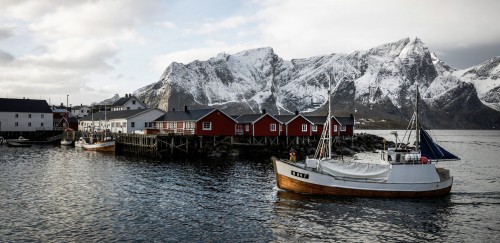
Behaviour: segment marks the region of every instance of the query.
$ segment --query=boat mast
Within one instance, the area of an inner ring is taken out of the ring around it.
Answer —
[[[419,112],[419,98],[418,83],[416,86],[416,106],[415,113],[416,111],[415,117],[416,135],[416,145],[417,151],[420,151],[419,140],[419,134],[420,132],[418,120]]]
[[[106,109],[106,105],[105,103],[105,108],[104,112],[105,116],[104,127],[104,136],[103,141],[106,137],[107,122]]]
[[[328,159],[331,159],[332,143],[331,139],[332,135],[331,122],[331,84],[331,80],[332,78],[329,79],[328,94],[328,133],[328,139]]]

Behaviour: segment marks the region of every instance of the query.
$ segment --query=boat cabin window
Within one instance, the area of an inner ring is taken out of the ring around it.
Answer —
[[[401,154],[396,154],[396,162],[400,162],[401,160]]]

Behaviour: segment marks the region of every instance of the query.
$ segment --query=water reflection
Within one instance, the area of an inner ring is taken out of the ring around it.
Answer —
[[[346,240],[393,241],[415,241],[439,239],[443,236],[441,232],[443,228],[448,228],[449,218],[453,211],[450,196],[432,199],[389,199],[315,196],[298,194],[284,191],[278,191],[274,209],[277,220],[274,224],[275,234],[279,236],[279,240],[307,240],[312,238],[318,240]],[[316,234],[319,230],[322,234]]]

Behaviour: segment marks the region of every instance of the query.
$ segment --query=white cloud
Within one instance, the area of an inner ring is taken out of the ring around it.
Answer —
[[[166,21],[159,24],[166,29],[170,30],[171,29],[175,29],[177,26],[172,22]]]
[[[218,22],[210,22],[204,23],[194,32],[197,34],[211,34],[216,32],[230,29],[234,29],[248,22],[249,20],[248,18],[241,16],[233,16]]]
[[[136,8],[137,4],[132,4],[121,1],[89,1],[79,5],[63,6],[56,7],[54,11],[48,13],[42,16],[40,20],[29,25],[29,29],[36,34],[49,38],[82,37],[111,37],[115,38],[121,34],[125,34],[141,21],[141,18],[145,13],[140,12],[145,8]]]
[[[370,48],[374,46],[408,37],[418,36],[425,42],[436,48],[451,45],[458,45],[462,43],[475,44],[500,40],[500,25],[494,24],[500,21],[500,16],[496,13],[500,7],[500,1],[453,1],[449,0],[437,1],[401,1],[397,0],[379,1],[361,0],[363,1],[295,0],[293,1],[278,1],[261,3],[263,8],[256,15],[263,21],[259,26],[261,42],[274,47],[277,53],[289,58],[305,57],[334,52],[348,53],[355,50]]]
[[[219,43],[219,45],[215,46],[204,47],[172,52],[164,55],[153,57],[150,63],[154,70],[163,72],[167,66],[174,62],[186,64],[196,60],[207,60],[212,57],[214,57],[218,54],[225,52],[231,54],[239,52],[243,50],[259,47],[253,44],[224,45],[223,43]]]
[[[5,25],[0,25],[0,40],[6,39],[15,35],[14,30],[14,26],[12,25],[3,24]]]
[[[72,38],[53,42],[44,46],[45,52],[40,55],[30,55],[20,58],[20,62],[33,65],[50,67],[58,69],[59,68],[84,69],[90,72],[100,70],[108,70],[113,68],[106,62],[115,55],[119,48],[112,41],[107,41],[88,39]]]
[[[14,56],[11,54],[0,49],[0,63],[5,63],[10,62],[14,60]]]

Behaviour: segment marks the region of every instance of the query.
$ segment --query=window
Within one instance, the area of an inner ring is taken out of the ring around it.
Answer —
[[[270,131],[276,131],[276,124],[274,123],[272,124],[270,124]]]
[[[193,122],[186,122],[185,125],[186,129],[194,129],[195,127],[195,123]]]
[[[130,107],[126,107],[127,110],[130,110]]]
[[[44,118],[44,114],[41,114],[41,118],[43,119]]]
[[[146,122],[145,121],[144,126],[145,128],[149,127],[148,124],[150,123]]]
[[[312,131],[315,132],[317,132],[317,125],[313,125],[312,127]]]
[[[28,127],[31,127],[31,122],[28,122]]]
[[[15,114],[15,118],[19,118],[19,114]]]
[[[177,127],[175,122],[170,122],[169,125],[169,129],[176,129],[176,127]]]
[[[202,129],[205,130],[211,130],[211,127],[212,123],[210,122],[203,122],[202,125]]]
[[[245,127],[245,131],[249,131],[249,124],[246,124]]]
[[[302,124],[302,132],[307,132],[307,124]]]
[[[42,124],[39,126],[44,127],[44,123],[40,123]]]
[[[28,114],[28,118],[31,118],[31,114]]]
[[[346,126],[340,126],[340,131],[346,131]]]
[[[337,132],[337,128],[338,129],[336,124],[335,126],[334,124],[334,132]]]
[[[131,126],[132,128],[135,127],[135,122],[131,122]]]
[[[135,106],[136,102],[135,99],[134,101],[133,99],[132,104],[134,104]]]
[[[18,122],[15,122],[15,126],[17,127],[18,126]]]

